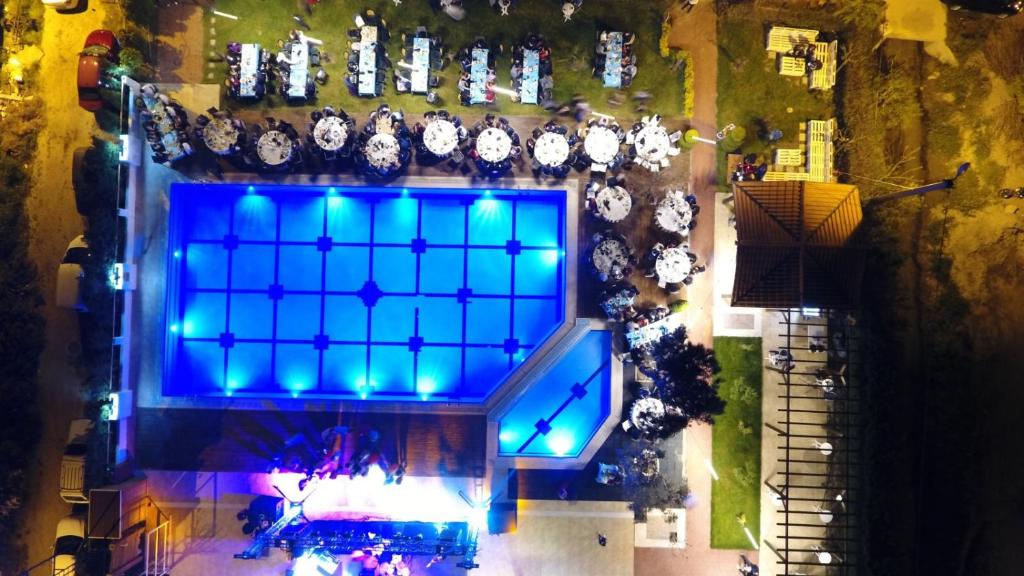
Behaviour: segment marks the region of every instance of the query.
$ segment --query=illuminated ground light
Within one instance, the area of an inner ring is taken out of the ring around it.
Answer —
[[[564,255],[564,252],[557,250],[546,250],[542,252],[542,259],[543,263],[547,265],[552,266],[556,265],[559,261]]]
[[[557,456],[564,456],[569,453],[572,448],[574,443],[571,436],[563,432],[554,432],[547,435],[546,443],[550,451]]]
[[[334,574],[338,569],[340,562],[327,552],[311,550],[294,559],[290,573],[294,576],[321,576]]]
[[[178,333],[179,331],[179,325],[175,323],[176,324],[171,324],[170,329],[171,332],[174,333]]]
[[[173,255],[174,258],[178,259],[180,258],[182,254],[181,250],[174,250]]]
[[[327,194],[329,195],[333,195],[337,194],[337,191],[335,187],[329,187],[327,190]]]
[[[428,376],[429,377],[422,377],[417,380],[416,389],[420,396],[421,400],[426,401],[429,399],[430,395],[437,391],[437,387],[436,382],[433,378]]]
[[[249,185],[246,190],[247,194],[251,194],[255,193],[256,190],[254,186],[250,185]]]

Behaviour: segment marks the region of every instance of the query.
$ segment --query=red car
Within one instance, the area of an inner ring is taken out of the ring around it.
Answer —
[[[95,30],[87,36],[83,50],[79,56],[77,79],[78,84],[79,104],[83,109],[94,112],[100,110],[103,106],[100,89],[106,87],[104,81],[106,71],[111,63],[117,63],[120,46],[115,34],[108,30]]]

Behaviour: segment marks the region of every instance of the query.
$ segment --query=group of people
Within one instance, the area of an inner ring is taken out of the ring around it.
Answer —
[[[237,137],[230,145],[228,150],[223,154],[234,154],[242,151],[248,144],[245,137],[246,133],[246,125],[242,120],[234,117],[233,113],[229,110],[220,110],[215,107],[211,107],[207,112],[209,116],[205,114],[199,114],[196,118],[197,127],[194,130],[194,135],[197,141],[202,141],[206,142],[208,137],[206,130],[212,120],[216,119],[230,122],[237,132]]]
[[[695,253],[689,251],[689,246],[684,244],[675,247],[684,249],[691,265],[688,275],[679,283],[674,283],[670,282],[665,284],[665,290],[672,294],[679,292],[683,285],[688,286],[692,284],[695,275],[702,273],[706,271],[706,266],[696,264],[698,257]],[[642,260],[641,264],[643,271],[645,277],[652,278],[657,277],[656,265],[658,260],[661,255],[667,248],[663,243],[657,242],[646,252]]]
[[[513,97],[513,101],[524,101],[523,90],[524,76],[536,76],[538,84],[535,95],[535,103],[553,102],[553,89],[554,85],[552,71],[551,52],[544,37],[536,34],[529,34],[526,38],[524,43],[513,48],[512,59],[511,77],[513,89],[517,94]],[[526,50],[537,52],[537,64],[527,64],[526,59]],[[530,66],[536,66],[535,70]]]
[[[579,143],[578,135],[570,132],[568,127],[552,120],[544,124],[542,128],[535,128],[526,143],[527,150],[533,159],[531,168],[535,176],[542,174],[548,175],[558,178],[565,178],[573,167],[578,164],[578,155],[571,150]],[[552,166],[539,160],[535,153],[537,140],[547,133],[554,133],[564,138],[570,150],[564,162],[556,166]]]
[[[470,131],[470,135],[474,139],[474,143],[467,155],[472,159],[479,170],[486,177],[495,178],[505,174],[511,169],[512,163],[520,160],[522,153],[519,136],[511,126],[507,118],[503,117],[498,117],[492,114],[487,114],[483,122],[476,123]],[[502,159],[490,160],[481,155],[480,146],[481,136],[489,129],[498,130],[507,135],[511,142],[506,156]]]
[[[255,74],[250,78],[243,78],[242,63],[243,44],[235,40],[228,43],[225,58],[228,65],[228,77],[225,82],[231,96],[236,99],[247,98],[261,99],[266,93],[267,86],[269,82],[269,69],[272,57],[269,51],[254,45],[254,56],[257,60],[255,68]],[[243,82],[251,85],[243,92]]]
[[[304,434],[296,434],[286,440],[282,451],[274,457],[268,467],[268,473],[287,472],[302,474],[297,487],[303,491],[312,480],[334,479],[345,473],[351,479],[367,476],[372,467],[377,466],[384,472],[385,484],[401,484],[407,471],[404,459],[398,457],[390,464],[381,449],[379,432],[371,429],[359,434],[347,460],[348,447],[346,443],[351,431],[347,426],[339,425],[321,431],[319,441],[314,445]]]
[[[146,135],[146,139],[153,151],[152,160],[160,164],[169,164],[192,154],[193,150],[189,140],[189,122],[185,108],[162,92],[154,84],[147,84],[142,87],[142,102],[141,111],[142,125]]]
[[[626,138],[626,132],[615,119],[609,116],[594,114],[585,123],[580,125],[577,130],[580,141],[578,154],[582,167],[596,163],[598,159],[593,158],[591,154],[587,152],[586,139],[592,129],[596,128],[607,129],[614,133],[620,145]],[[625,161],[625,155],[618,148],[613,158],[608,162],[599,162],[606,167],[606,171],[616,170]]]
[[[443,67],[444,48],[439,35],[431,36],[425,27],[419,27],[413,35],[403,34],[403,70],[396,68],[394,74],[395,87],[397,93],[426,93],[428,102],[433,103],[437,101],[438,96],[434,90],[439,85],[440,79],[432,70],[439,70]],[[417,51],[416,44],[419,39],[421,43],[425,40],[429,41],[429,50],[426,61],[428,65],[426,86],[418,87],[414,85],[413,74],[419,64],[416,60]]]
[[[382,94],[386,77],[386,69],[391,67],[391,62],[387,55],[385,47],[390,37],[386,22],[372,10],[366,10],[356,17],[357,28],[349,29],[348,33],[350,50],[347,54],[347,73],[345,81],[349,93],[355,96],[377,96]],[[362,61],[361,54],[368,50],[373,50],[373,65],[374,83],[372,94],[365,94],[360,91],[360,75],[371,72],[362,68],[366,65]],[[364,28],[375,32],[375,40],[364,40]],[[371,47],[363,44],[367,42],[372,42]]]
[[[326,159],[331,159],[339,156],[346,157],[350,155],[352,139],[349,135],[353,133],[355,128],[355,121],[343,110],[336,111],[333,106],[324,106],[322,110],[315,110],[310,113],[310,121],[307,126],[307,133],[306,135],[307,145],[313,148],[320,149],[324,154]],[[323,119],[335,117],[340,119],[345,128],[345,141],[341,146],[336,148],[332,146],[330,150],[326,150],[316,141],[315,132],[316,127]]]
[[[473,86],[474,82],[484,81],[484,99],[486,103],[493,103],[495,98],[494,87],[496,80],[494,50],[489,47],[483,38],[477,38],[471,45],[464,48],[459,55],[459,61],[462,71],[457,85],[462,105],[466,106],[481,103],[473,100]],[[473,54],[474,50],[486,50],[486,67],[485,78],[473,78]]]
[[[629,32],[620,32],[602,31],[598,33],[594,73],[595,77],[600,78],[605,76],[609,65],[618,65],[618,85],[613,87],[630,87],[638,71],[636,58],[633,52],[633,45],[636,39],[634,34]]]
[[[457,163],[462,161],[465,155],[469,133],[468,129],[464,126],[460,117],[451,115],[448,111],[443,109],[436,111],[429,111],[424,114],[424,123],[417,122],[414,126],[414,132],[416,143],[416,150],[419,157],[426,163],[446,158],[450,158]],[[438,121],[451,123],[455,131],[454,136],[456,143],[455,147],[446,155],[430,149],[425,141],[427,127]]]
[[[386,104],[382,104],[378,109],[370,114],[367,124],[363,128],[360,138],[359,148],[356,157],[356,165],[359,170],[368,176],[375,178],[390,178],[396,176],[409,162],[412,149],[412,136],[404,120],[404,115],[401,111],[395,112]],[[387,142],[394,138],[395,146],[392,150],[375,150],[374,147],[382,140],[374,137],[382,134]],[[387,156],[386,162],[380,161],[382,153]]]
[[[768,165],[764,162],[758,163],[758,156],[752,153],[745,156],[736,166],[732,173],[731,177],[732,181],[754,181],[763,179],[768,170]]]
[[[278,82],[280,95],[286,99],[313,99],[316,94],[316,87],[314,78],[322,83],[326,82],[327,74],[320,65],[321,54],[317,46],[309,41],[301,30],[292,30],[287,41],[278,42],[280,50],[276,57],[276,66],[274,70]],[[295,65],[307,67],[304,86],[292,87],[292,69]],[[306,56],[305,60],[294,61],[291,55],[294,44],[306,50]],[[319,67],[315,76],[308,75],[308,66]],[[299,97],[293,92],[293,88],[300,88],[303,96]]]

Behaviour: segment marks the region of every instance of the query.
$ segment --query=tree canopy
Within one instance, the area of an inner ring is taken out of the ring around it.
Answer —
[[[658,437],[667,438],[687,427],[693,421],[713,424],[715,415],[723,414],[726,402],[719,397],[716,376],[720,368],[712,350],[703,345],[689,341],[685,328],[681,326],[674,334],[663,339],[653,351],[658,371],[654,374],[656,394],[667,406],[664,425],[658,432]]]

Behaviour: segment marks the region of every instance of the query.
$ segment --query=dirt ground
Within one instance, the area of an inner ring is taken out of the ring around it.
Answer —
[[[74,81],[78,53],[87,34],[94,29],[101,28],[110,5],[98,0],[90,0],[85,10],[74,14],[62,14],[52,10],[46,11],[42,48],[44,55],[36,72],[39,83],[35,96],[41,100],[40,113],[46,122],[39,134],[36,160],[32,167],[33,185],[27,204],[30,218],[30,255],[38,268],[40,287],[46,302],[43,312],[46,319],[47,346],[42,356],[39,378],[39,405],[42,413],[43,431],[35,464],[27,473],[29,492],[26,500],[21,535],[27,562],[34,563],[50,556],[57,520],[71,512],[71,507],[58,498],[59,461],[70,420],[81,415],[80,378],[72,365],[78,338],[78,322],[74,312],[57,308],[53,303],[57,267],[69,241],[84,231],[82,219],[76,211],[71,180],[71,154],[75,148],[88,145],[97,125],[93,115],[78,107]]]

